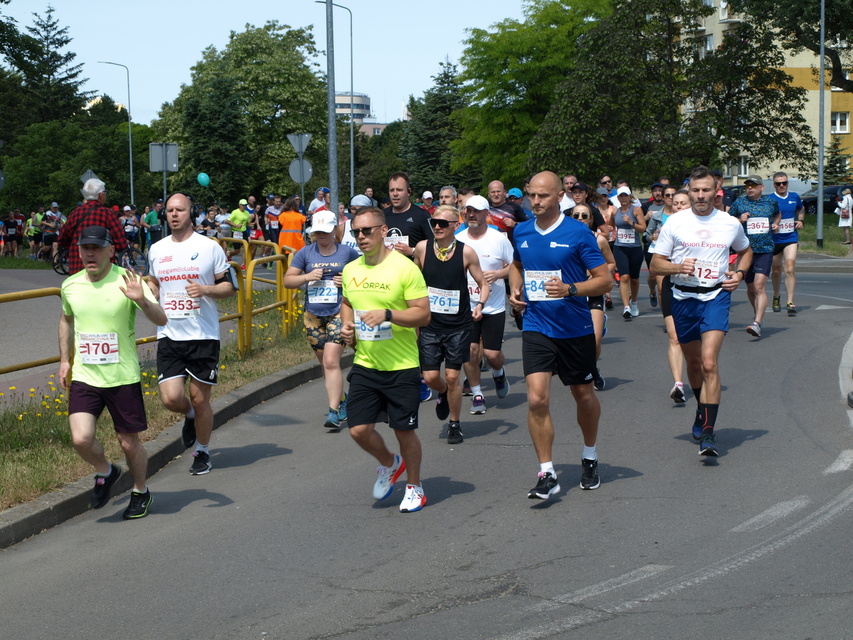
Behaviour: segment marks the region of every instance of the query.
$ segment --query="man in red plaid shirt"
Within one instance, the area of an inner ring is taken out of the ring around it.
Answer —
[[[94,178],[86,181],[81,191],[85,202],[73,210],[62,228],[58,241],[59,246],[68,249],[69,275],[82,271],[83,266],[77,245],[78,238],[83,229],[92,226],[101,226],[107,229],[113,239],[116,255],[127,248],[127,241],[123,229],[115,212],[105,206],[106,198],[106,189],[103,181]],[[117,264],[115,256],[112,261]]]

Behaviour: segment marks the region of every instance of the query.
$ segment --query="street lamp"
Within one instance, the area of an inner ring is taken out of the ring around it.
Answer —
[[[351,90],[350,113],[350,200],[354,197],[355,193],[354,180],[354,69],[353,46],[353,16],[350,9],[342,5],[337,4],[333,2],[332,5],[345,10],[349,13],[350,23],[351,65]],[[315,0],[316,3],[322,4],[326,4],[325,0]]]
[[[133,159],[132,138],[131,114],[130,101],[130,79],[129,68],[125,65],[119,63],[104,61],[98,61],[98,63],[123,67],[126,71],[127,77],[127,89],[128,99],[127,103],[128,125],[129,155],[130,189],[130,200],[131,204],[135,204],[134,191]]]

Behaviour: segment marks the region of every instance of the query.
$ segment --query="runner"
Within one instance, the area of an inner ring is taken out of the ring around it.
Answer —
[[[656,273],[670,276],[673,284],[672,314],[679,341],[687,363],[688,378],[698,405],[692,431],[693,438],[699,441],[699,455],[716,457],[718,453],[714,432],[721,396],[721,387],[718,365],[719,352],[727,331],[732,291],[736,290],[750,268],[752,257],[750,243],[741,225],[731,216],[713,207],[716,190],[716,181],[710,171],[702,165],[692,170],[688,187],[692,209],[683,211],[670,218],[662,228],[656,243],[651,266]],[[736,250],[739,261],[737,271],[728,270],[730,249]]]
[[[617,196],[620,206],[612,212],[609,223],[615,230],[616,236],[613,251],[619,275],[619,291],[623,306],[623,318],[628,321],[639,315],[638,305],[639,279],[643,261],[643,251],[640,237],[647,227],[642,209],[632,204],[632,192],[628,186],[620,186],[617,190]]]
[[[351,435],[357,444],[379,461],[378,476],[373,489],[373,498],[380,501],[391,495],[394,483],[406,470],[407,480],[405,496],[400,506],[402,512],[420,511],[427,502],[420,479],[422,450],[417,434],[420,393],[419,360],[415,327],[425,326],[430,322],[429,299],[423,277],[414,263],[385,246],[385,236],[388,230],[383,213],[375,207],[365,207],[356,213],[352,222],[352,233],[364,255],[344,268],[341,336],[347,344],[357,348],[354,364],[349,375],[348,420]],[[385,415],[399,443],[402,456],[390,452],[374,425]]]
[[[183,193],[171,195],[166,204],[167,223],[171,234],[155,244],[150,250],[151,275],[146,279],[161,303],[169,320],[165,327],[158,329],[157,371],[161,400],[167,409],[186,416],[182,432],[183,444],[188,448],[198,441],[190,473],[201,476],[211,470],[209,446],[213,425],[213,413],[210,405],[211,391],[218,378],[220,342],[218,313],[215,300],[233,296],[236,290],[231,280],[225,254],[219,245],[194,232],[191,215],[192,200]],[[185,393],[185,381],[189,378],[189,399]]]
[[[464,210],[464,216],[467,227],[457,235],[458,240],[473,248],[479,259],[481,269],[490,289],[488,300],[481,310],[482,318],[474,321],[470,339],[470,359],[464,365],[467,387],[471,389],[472,401],[471,415],[486,413],[486,405],[481,385],[480,363],[483,355],[491,368],[497,397],[501,399],[506,397],[510,390],[504,367],[504,355],[502,351],[503,338],[506,321],[506,288],[505,281],[509,273],[509,266],[512,261],[512,246],[506,236],[487,224],[489,204],[484,197],[475,195],[468,198]],[[469,297],[475,305],[480,295],[480,287],[473,278],[468,278]]]
[[[311,233],[315,241],[299,250],[293,257],[284,277],[284,285],[289,289],[306,288],[306,299],[303,320],[308,341],[323,369],[329,409],[324,425],[327,429],[339,429],[342,421],[347,420],[346,400],[343,391],[343,379],[341,369],[341,358],[345,345],[340,335],[341,323],[340,310],[341,304],[342,270],[346,264],[358,258],[359,253],[350,247],[335,242],[333,233],[336,226],[335,216],[330,212],[324,211],[313,214]]]
[[[450,417],[447,439],[448,444],[460,444],[464,438],[460,424],[462,393],[459,377],[460,368],[469,360],[472,322],[482,320],[482,310],[489,298],[490,287],[484,278],[476,251],[453,237],[460,224],[458,209],[449,205],[440,205],[433,213],[430,223],[435,239],[421,241],[415,248],[414,261],[422,270],[428,288],[431,316],[430,323],[419,331],[418,340],[421,370],[427,385],[438,393],[436,415],[441,422]],[[479,294],[476,300],[470,300],[468,282],[469,276],[476,283]],[[443,361],[445,365],[445,380],[441,378],[440,369]]]
[[[110,263],[115,251],[109,231],[102,226],[90,226],[81,231],[78,242],[82,270],[66,279],[61,286],[62,312],[59,325],[60,367],[59,380],[69,399],[68,412],[73,443],[80,456],[95,468],[95,484],[89,506],[98,510],[109,501],[111,488],[121,475],[121,469],[106,459],[103,448],[96,436],[96,423],[105,406],[109,409],[117,436],[133,479],[133,489],[128,507],[122,515],[126,520],[146,517],[152,498],[146,483],[148,458],[138,434],[147,428],[134,326],[137,308],[155,325],[166,325],[166,315],[142,280],[133,273]]]
[[[798,250],[798,231],[803,228],[805,211],[799,194],[788,191],[788,175],[783,172],[778,172],[773,175],[774,191],[772,195],[777,201],[781,214],[777,232],[773,234],[774,252],[771,276],[773,291],[772,311],[781,312],[780,292],[781,288],[781,276],[784,266],[786,295],[787,299],[786,309],[789,316],[796,315],[797,309],[794,300],[796,277],[795,268]]]
[[[547,499],[560,491],[552,454],[554,427],[550,409],[550,389],[553,373],[558,374],[562,383],[569,386],[577,407],[577,420],[583,435],[581,489],[590,490],[600,487],[596,443],[601,408],[592,385],[596,364],[595,335],[586,296],[602,295],[610,288],[611,275],[594,236],[579,222],[566,217],[558,208],[563,191],[557,174],[548,171],[537,174],[530,182],[529,193],[535,219],[518,225],[515,232],[515,257],[510,269],[510,302],[514,307],[525,308],[522,350],[523,362],[528,398],[528,426],[540,466],[537,485],[527,494],[530,499]]]

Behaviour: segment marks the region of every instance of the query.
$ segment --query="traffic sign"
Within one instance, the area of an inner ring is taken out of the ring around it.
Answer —
[[[312,178],[313,170],[311,163],[307,159],[299,158],[292,161],[289,167],[289,174],[292,180],[302,185],[308,182]]]
[[[288,138],[295,150],[298,156],[301,157],[304,153],[313,135],[308,133],[304,133],[302,134],[288,134]]]
[[[177,143],[149,143],[149,170],[152,172],[176,172],[178,169],[178,147]]]
[[[80,178],[81,182],[85,183],[87,181],[91,179],[98,179],[98,176],[90,169],[89,169],[80,176]]]

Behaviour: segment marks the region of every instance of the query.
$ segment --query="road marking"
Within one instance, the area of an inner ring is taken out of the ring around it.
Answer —
[[[853,380],[851,380],[851,371],[853,371],[853,333],[851,333],[842,350],[838,373],[839,386],[842,402],[846,400],[849,392],[853,391]],[[851,429],[853,429],[853,410],[847,410],[848,423]]]
[[[539,612],[559,607],[561,605],[579,602],[621,587],[629,585],[653,576],[673,567],[666,565],[656,565],[650,564],[625,574],[585,588],[569,593],[552,597],[548,600],[526,608],[532,612]]]
[[[853,465],[853,450],[846,450],[841,452],[839,456],[834,463],[827,468],[823,473],[825,475],[849,470]]]
[[[815,308],[816,311],[831,310],[849,309],[853,307],[847,306],[824,305],[820,305]]]
[[[791,500],[779,503],[771,507],[765,511],[749,520],[731,529],[731,531],[736,533],[759,530],[790,514],[804,507],[810,502],[807,496],[801,496]]]
[[[531,640],[548,637],[597,622],[606,619],[611,619],[644,605],[669,598],[682,591],[695,587],[711,580],[721,578],[737,570],[742,569],[768,555],[774,553],[795,542],[802,537],[829,523],[853,505],[853,484],[835,498],[775,536],[740,552],[687,574],[682,578],[670,582],[659,589],[636,599],[597,606],[595,610],[589,610],[515,633],[502,636],[498,640]]]

